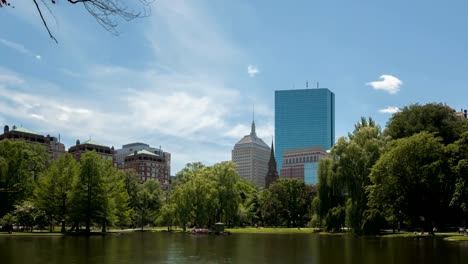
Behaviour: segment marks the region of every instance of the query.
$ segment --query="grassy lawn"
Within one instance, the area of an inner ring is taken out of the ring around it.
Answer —
[[[468,241],[468,236],[460,235],[455,235],[453,236],[449,236],[443,239],[446,239],[444,240],[455,241]]]
[[[259,233],[278,234],[301,233],[313,233],[317,230],[313,228],[299,228],[301,229],[295,228],[258,228],[252,227],[250,228],[226,228],[225,230],[230,232],[233,233],[245,233],[254,234]]]

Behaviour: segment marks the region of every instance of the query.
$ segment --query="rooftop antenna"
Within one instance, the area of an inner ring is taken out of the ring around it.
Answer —
[[[306,81],[306,88],[308,88],[308,81]]]
[[[253,103],[252,117],[252,121],[254,122],[255,108]]]
[[[61,139],[60,134],[59,132],[58,138],[59,144],[60,142],[60,137]]]
[[[319,89],[319,82],[317,82],[317,89]]]

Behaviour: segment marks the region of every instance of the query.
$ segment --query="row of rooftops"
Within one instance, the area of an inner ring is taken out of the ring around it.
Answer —
[[[34,142],[46,144],[51,141],[54,141],[62,144],[56,137],[46,136],[31,130],[24,127],[17,127],[14,124],[10,130],[9,125],[4,125],[4,133],[0,135],[0,140],[7,138],[22,138]],[[112,155],[117,153],[113,146],[110,147],[90,139],[83,142],[76,140],[76,145],[70,147],[68,151],[71,152],[82,150],[93,149],[97,149],[101,151]],[[125,156],[143,155],[164,158],[164,155],[161,156],[156,153],[144,149],[142,150],[135,151]],[[137,142],[123,145],[123,148],[130,148],[136,146],[145,146],[149,148],[148,144]],[[158,152],[163,152],[160,148]]]

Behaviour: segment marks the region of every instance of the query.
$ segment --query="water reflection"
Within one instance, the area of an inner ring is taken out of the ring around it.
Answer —
[[[229,236],[196,236],[178,233],[174,234],[162,233],[138,232],[120,235],[84,237],[0,237],[0,249],[1,263],[166,263],[400,263],[468,263],[468,242],[451,242],[436,240],[397,238],[363,238],[348,236],[344,237],[336,236],[321,236],[309,234],[260,234],[256,235],[246,234],[236,234]]]

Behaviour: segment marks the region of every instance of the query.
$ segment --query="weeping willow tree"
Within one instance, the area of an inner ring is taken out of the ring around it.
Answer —
[[[366,193],[366,186],[371,184],[369,176],[372,167],[379,158],[384,146],[385,141],[382,135],[380,127],[370,118],[367,120],[363,117],[355,126],[353,133],[348,135],[348,138],[341,137],[331,151],[331,157],[320,161],[318,173],[319,180],[318,185],[318,195],[313,202],[313,208],[316,215],[327,231],[338,231],[346,224],[351,231],[358,234],[363,233],[363,224],[366,210],[368,209],[368,199]]]

